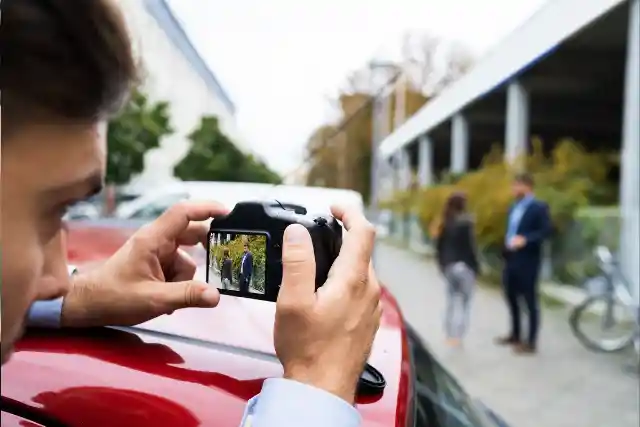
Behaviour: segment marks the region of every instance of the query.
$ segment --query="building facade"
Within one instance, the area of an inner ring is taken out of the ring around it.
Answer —
[[[134,49],[141,62],[144,77],[142,89],[153,102],[165,101],[170,104],[170,117],[174,133],[164,138],[159,149],[150,150],[145,156],[145,170],[131,181],[129,188],[134,189],[146,188],[173,181],[173,168],[189,150],[190,142],[187,137],[199,124],[202,116],[213,115],[218,117],[223,131],[244,151],[248,149],[236,126],[235,113],[235,106],[227,93],[189,39],[182,25],[174,14],[166,0],[134,0],[120,3],[132,35]]]
[[[412,170],[416,172],[421,185],[429,185],[436,173],[445,170],[456,173],[462,173],[479,166],[482,157],[496,141],[503,141],[506,160],[511,162],[530,150],[530,138],[535,135],[547,140],[556,140],[567,136],[620,148],[620,211],[621,215],[620,262],[636,297],[640,296],[640,140],[640,123],[638,119],[640,107],[640,0],[551,0],[459,80],[426,105],[380,143],[380,156],[392,164],[392,176],[389,180],[396,189],[406,187],[408,181],[402,177]]]

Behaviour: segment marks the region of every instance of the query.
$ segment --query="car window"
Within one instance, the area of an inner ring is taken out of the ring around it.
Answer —
[[[183,193],[179,193],[177,194],[170,194],[151,201],[133,212],[129,217],[133,219],[137,219],[154,220],[169,208],[179,202],[188,198],[188,195]]]
[[[477,427],[484,426],[477,415],[475,407],[470,397],[460,385],[435,359],[424,346],[416,332],[409,327],[408,332],[409,344],[413,365],[415,401],[415,416],[414,427]]]

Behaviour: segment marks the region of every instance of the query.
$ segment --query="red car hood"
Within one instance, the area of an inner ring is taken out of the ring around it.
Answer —
[[[77,331],[32,331],[19,343],[11,361],[2,370],[3,411],[8,411],[44,425],[62,425],[70,427],[196,426],[238,427],[247,400],[259,393],[264,379],[281,376],[282,368],[274,354],[273,341],[274,303],[223,296],[216,309],[185,309],[132,328],[115,329],[105,328]],[[393,297],[385,291],[383,295],[384,313],[381,326],[375,341],[370,361],[385,377],[387,385],[382,395],[373,397],[359,397],[357,407],[363,416],[364,426],[404,426],[408,409],[410,366],[403,320]],[[23,424],[20,418],[3,413],[2,426],[6,427],[39,424]],[[113,239],[113,247],[129,234],[128,230],[118,235],[104,229],[103,239]],[[96,255],[85,261],[98,261],[101,257]],[[103,245],[104,253],[115,250]]]

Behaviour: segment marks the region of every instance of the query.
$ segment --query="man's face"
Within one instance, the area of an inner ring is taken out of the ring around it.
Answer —
[[[1,355],[3,363],[22,331],[26,312],[35,299],[55,298],[66,290],[55,288],[57,284],[45,277],[54,272],[66,271],[62,237],[62,217],[69,206],[99,190],[104,176],[106,141],[99,125],[68,125],[30,125],[16,131],[3,140],[1,160],[1,224],[0,239],[2,247],[2,305]]]
[[[512,185],[512,190],[514,197],[518,199],[522,198],[528,194],[531,190],[529,186],[526,184],[518,181],[514,181]]]
[[[244,251],[245,253],[248,252],[249,248],[248,245],[245,244],[244,247]]]

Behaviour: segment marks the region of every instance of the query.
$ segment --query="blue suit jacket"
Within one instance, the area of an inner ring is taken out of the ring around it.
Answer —
[[[247,278],[251,278],[252,277],[253,267],[253,256],[251,252],[249,250],[246,255],[243,262],[242,269],[243,276]]]
[[[504,253],[507,266],[516,268],[526,274],[534,274],[539,270],[542,258],[543,246],[544,241],[552,234],[552,225],[548,205],[540,200],[535,199],[530,202],[520,220],[517,230],[517,234],[525,237],[526,241],[526,245],[521,249],[514,251],[509,250],[505,248]],[[510,217],[515,205],[513,205],[508,212]]]

